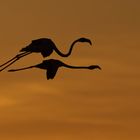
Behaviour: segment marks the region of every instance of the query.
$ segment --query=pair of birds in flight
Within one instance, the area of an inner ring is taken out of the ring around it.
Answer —
[[[3,67],[0,71],[2,71],[14,63],[21,58],[32,53],[41,53],[41,54],[44,58],[50,56],[53,52],[54,51],[59,55],[62,57],[67,57],[71,55],[74,45],[79,42],[84,43],[90,43],[88,44],[92,45],[92,43],[89,39],[85,38],[80,38],[74,41],[73,42],[71,45],[69,50],[68,53],[65,54],[60,51],[59,50],[56,46],[54,42],[50,39],[46,38],[39,38],[41,39],[32,40],[32,42],[27,46],[21,49],[17,55],[8,61],[1,65],[0,66],[1,67]],[[74,69],[87,69],[91,70],[96,69],[101,69],[100,66],[96,65],[84,66],[74,66],[66,64],[59,60],[53,59],[47,59],[49,60],[44,60],[42,63],[35,65],[23,68],[17,69],[12,69],[7,72],[13,72],[27,69],[34,68],[38,68],[47,70],[46,75],[48,80],[51,79],[53,79],[55,76],[59,67],[64,67]]]

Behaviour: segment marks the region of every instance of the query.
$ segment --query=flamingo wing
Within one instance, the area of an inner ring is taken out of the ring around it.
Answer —
[[[55,76],[57,72],[58,68],[57,68],[52,65],[52,66],[47,69],[46,75],[48,80],[51,79],[53,79]]]

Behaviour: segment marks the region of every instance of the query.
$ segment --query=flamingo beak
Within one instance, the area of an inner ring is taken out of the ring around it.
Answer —
[[[92,45],[92,44],[91,40],[86,41],[91,45]]]

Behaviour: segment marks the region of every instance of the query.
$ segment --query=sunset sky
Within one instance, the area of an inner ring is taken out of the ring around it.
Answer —
[[[0,5],[0,62],[1,64],[17,54],[19,50],[29,44],[33,39],[37,39],[42,37],[51,38],[62,52],[67,52],[72,42],[81,37],[85,37],[91,39],[94,44],[91,46],[85,43],[77,43],[70,57],[66,58],[62,58],[55,53],[46,59],[54,58],[58,59],[68,64],[73,65],[87,66],[93,64],[97,64],[101,66],[103,70],[73,70],[64,68],[60,68],[54,80],[46,80],[45,71],[38,69],[27,70],[14,73],[8,73],[7,69],[0,73],[0,139],[3,140],[90,140],[140,140],[140,49],[140,0],[81,0],[5,0],[1,0]],[[18,61],[8,68],[19,68],[40,63],[43,59],[41,55],[34,53]]]

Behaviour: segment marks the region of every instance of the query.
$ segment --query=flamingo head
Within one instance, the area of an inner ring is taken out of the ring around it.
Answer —
[[[100,69],[101,71],[101,67],[97,65],[92,65],[87,68],[91,70],[96,69]]]
[[[92,43],[90,39],[86,38],[80,38],[76,41],[81,42],[86,42],[90,44],[91,46],[92,44]]]

